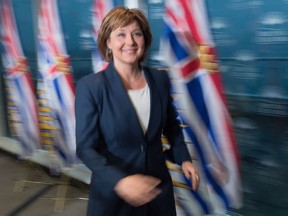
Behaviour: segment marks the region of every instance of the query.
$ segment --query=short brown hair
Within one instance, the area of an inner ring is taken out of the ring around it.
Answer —
[[[110,62],[112,59],[112,54],[108,52],[107,41],[109,39],[111,32],[119,27],[123,27],[127,25],[136,20],[138,23],[143,33],[144,37],[145,44],[143,56],[140,59],[141,63],[146,58],[147,52],[152,42],[152,35],[149,23],[147,19],[142,11],[138,9],[128,9],[127,7],[119,6],[109,11],[107,15],[104,18],[101,24],[98,35],[97,43],[100,54],[106,61]]]

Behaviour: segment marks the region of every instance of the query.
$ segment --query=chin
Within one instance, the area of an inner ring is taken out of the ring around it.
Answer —
[[[128,64],[134,64],[139,62],[139,58],[135,58],[133,59],[125,59],[125,62]]]

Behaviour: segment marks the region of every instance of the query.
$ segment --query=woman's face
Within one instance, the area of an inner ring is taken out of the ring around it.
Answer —
[[[144,48],[145,44],[144,37],[143,33],[137,21],[134,21],[129,24],[123,27],[120,27],[111,32],[109,39],[107,41],[107,46],[112,52],[114,64],[128,64],[132,65],[134,64],[138,64],[139,60],[142,56],[144,52]]]

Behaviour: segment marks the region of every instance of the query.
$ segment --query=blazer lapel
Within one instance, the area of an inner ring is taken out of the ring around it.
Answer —
[[[104,72],[110,87],[109,88],[113,95],[113,103],[115,102],[117,105],[117,109],[119,109],[119,114],[124,116],[124,117],[127,121],[122,123],[130,123],[129,127],[133,128],[134,129],[130,131],[136,132],[135,133],[139,139],[143,139],[144,135],[139,121],[135,110],[126,90],[119,75],[114,66],[113,61]]]
[[[150,89],[150,97],[151,105],[149,122],[147,131],[145,135],[148,139],[149,139],[155,135],[155,133],[159,132],[159,130],[161,122],[162,116],[161,118],[162,112],[162,108],[161,97],[160,97],[157,85],[155,81],[155,79],[153,79],[153,75],[150,73],[152,73],[149,69],[145,68],[144,71],[145,77]]]

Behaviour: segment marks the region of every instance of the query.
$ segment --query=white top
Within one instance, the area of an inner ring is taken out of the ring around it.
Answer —
[[[128,94],[136,112],[141,126],[144,134],[146,133],[148,127],[150,115],[150,90],[148,84],[146,84],[146,85],[144,88],[135,90],[128,90]]]

